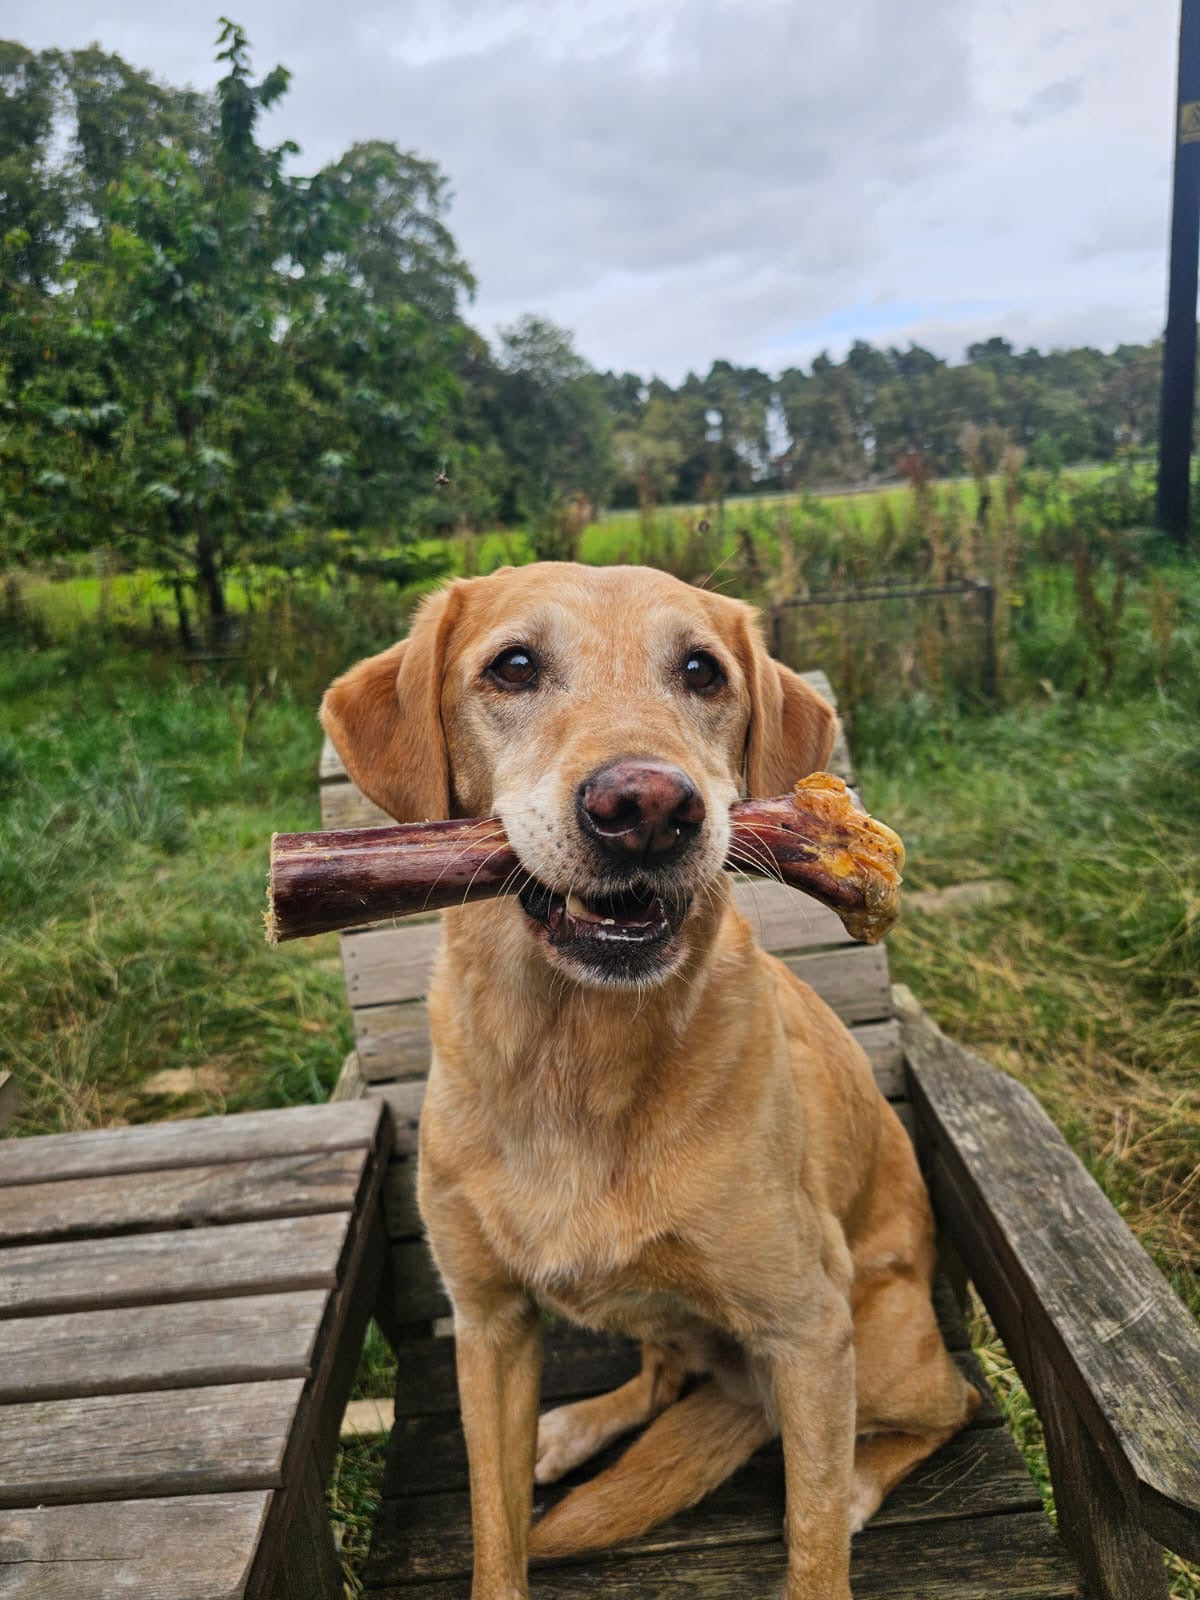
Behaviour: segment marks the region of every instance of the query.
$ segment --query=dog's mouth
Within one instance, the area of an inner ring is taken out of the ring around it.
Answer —
[[[605,982],[641,981],[654,970],[665,971],[678,955],[678,937],[690,906],[690,897],[666,894],[650,882],[635,882],[617,890],[597,893],[557,892],[535,880],[519,896],[522,908],[552,951]]]

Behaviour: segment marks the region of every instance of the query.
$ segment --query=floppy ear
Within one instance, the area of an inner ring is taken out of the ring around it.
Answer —
[[[770,797],[786,793],[800,779],[825,767],[832,751],[837,729],[837,716],[829,703],[793,671],[769,657],[760,639],[751,633],[748,678],[752,705],[746,743],[745,775],[748,798]]]
[[[321,704],[320,719],[357,787],[372,801],[402,823],[449,817],[451,788],[448,755],[440,705],[446,646],[460,602],[455,586],[431,596],[421,607],[407,639],[353,667],[330,686]]]

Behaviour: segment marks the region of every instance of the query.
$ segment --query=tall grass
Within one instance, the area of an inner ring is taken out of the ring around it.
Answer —
[[[315,825],[314,767],[319,740],[310,702],[281,689],[256,701],[247,686],[190,681],[168,662],[122,653],[60,648],[0,655],[0,1064],[13,1068],[24,1087],[17,1132],[47,1131],[163,1115],[173,1105],[145,1087],[162,1068],[187,1068],[202,1086],[196,1108],[221,1109],[323,1098],[350,1039],[335,944],[317,940],[283,963],[264,947],[261,924],[266,844],[271,829]]]

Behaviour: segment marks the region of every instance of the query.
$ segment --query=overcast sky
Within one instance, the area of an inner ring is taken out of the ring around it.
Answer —
[[[251,38],[258,70],[285,63],[294,86],[264,132],[302,145],[301,168],[318,166],[360,138],[386,138],[438,161],[454,187],[451,227],[480,284],[470,316],[486,334],[529,309],[572,328],[581,352],[597,365],[679,378],[719,357],[776,370],[863,337],[879,344],[923,343],[956,360],[970,340],[999,331],[1020,345],[1113,344],[1157,336],[1163,324],[1178,0],[664,0],[239,0],[226,1]],[[212,84],[216,11],[153,0],[0,0],[0,32],[36,47],[99,44],[175,83]]]

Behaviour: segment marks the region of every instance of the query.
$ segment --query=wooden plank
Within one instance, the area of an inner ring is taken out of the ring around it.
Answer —
[[[852,943],[839,917],[832,911],[795,889],[767,878],[738,877],[733,884],[735,906],[749,923],[757,941],[763,948],[776,953],[829,946],[843,946]]]
[[[406,1081],[377,1083],[368,1086],[368,1096],[377,1101],[384,1101],[390,1110],[394,1132],[394,1154],[401,1156],[411,1156],[416,1154],[418,1144],[419,1120],[426,1084],[424,1078]]]
[[[427,1010],[422,1000],[359,1006],[353,1012],[360,1072],[369,1083],[423,1076],[428,1070],[430,1051]],[[857,1028],[857,1035],[871,1058],[884,1093],[892,1097],[903,1092],[902,1054],[898,1024],[890,1020]],[[875,1005],[891,1006],[883,984],[877,981],[873,990]],[[847,946],[846,955],[859,946]],[[782,891],[796,898],[794,891]],[[792,937],[792,947],[800,941]]]
[[[378,1313],[381,1332],[394,1344],[393,1329],[380,1305],[382,1284],[388,1265],[388,1252],[379,1193],[376,1189],[368,1212],[362,1219],[360,1239],[355,1242],[359,1259],[352,1267],[332,1304],[320,1354],[321,1372],[313,1387],[315,1411],[311,1431],[311,1451],[324,1480],[332,1469],[339,1441],[342,1421],[359,1368],[368,1326]]]
[[[318,774],[320,783],[335,781],[349,782],[348,775],[341,759],[331,739],[325,734],[319,759]]]
[[[17,1081],[10,1071],[0,1071],[0,1129],[15,1115],[19,1103],[19,1089]]]
[[[541,1389],[543,1400],[557,1400],[613,1387],[638,1373],[639,1366],[638,1347],[629,1340],[592,1332],[560,1321],[547,1324],[544,1335]],[[397,1351],[397,1384],[394,1412],[398,1418],[448,1412],[457,1415],[458,1404],[453,1337],[412,1339],[402,1342]]]
[[[390,1163],[384,1184],[384,1204],[387,1234],[390,1241],[397,1242],[422,1236],[423,1230],[416,1199],[416,1163],[411,1157],[401,1154]]]
[[[309,1456],[290,1482],[288,1496],[292,1509],[283,1537],[281,1558],[269,1582],[256,1571],[252,1576],[247,1591],[247,1600],[342,1600],[350,1586],[345,1587],[324,1493],[324,1478],[315,1461]]]
[[[1012,1439],[993,1411],[961,1434],[911,1480],[910,1490],[889,1508],[889,1520],[983,1513],[990,1484],[999,1485],[1000,1501],[990,1504],[993,1511],[1040,1507],[1041,1502]],[[468,1484],[467,1457],[459,1413],[452,1409],[427,1415],[395,1417],[386,1460],[383,1493],[389,1499],[465,1490]],[[749,1484],[715,1493],[712,1515],[704,1518],[702,1527],[675,1528],[670,1536],[682,1544],[719,1541],[719,1522],[734,1515],[749,1527],[765,1494],[763,1484],[782,1485],[782,1460],[777,1443],[760,1454]],[[611,1368],[595,1389],[617,1386],[609,1380],[617,1371],[629,1375],[638,1368],[635,1349],[607,1356]],[[564,1481],[578,1482],[615,1460],[629,1442],[626,1438]],[[446,1531],[458,1518],[447,1499],[429,1526],[414,1512],[411,1527]],[[769,1527],[759,1526],[762,1537],[775,1537],[779,1524],[777,1515]],[[554,1385],[560,1389],[575,1368],[561,1367]],[[555,1400],[580,1397],[586,1390],[553,1396]],[[393,1520],[402,1525],[408,1520],[403,1512],[395,1512]],[[538,1490],[538,1500],[549,1504],[545,1491]],[[460,1532],[465,1538],[469,1530],[464,1522]]]
[[[423,1076],[428,1070],[431,1051],[427,1007],[422,999],[407,1002],[356,1008],[353,1013],[359,1069],[367,1082]]]
[[[430,1322],[451,1313],[450,1304],[426,1243],[422,1239],[391,1244],[390,1251],[397,1309],[400,1322]]]
[[[280,1488],[284,1448],[304,1383],[300,1378],[234,1385],[41,1401],[0,1407],[0,1507]]]
[[[851,1576],[855,1600],[1061,1600],[1079,1600],[1083,1592],[1048,1519],[1040,1512],[867,1528],[853,1542]],[[539,1600],[583,1600],[603,1593],[605,1600],[765,1600],[778,1600],[786,1565],[786,1551],[777,1527],[773,1541],[637,1555],[605,1552],[570,1566],[534,1568],[534,1590]],[[407,1584],[399,1573],[378,1574],[368,1589],[374,1600],[461,1600],[463,1577]]]
[[[1031,1347],[1029,1388],[1043,1426],[1060,1534],[1074,1553],[1090,1592],[1109,1600],[1167,1600],[1169,1579],[1162,1557],[1162,1549],[1142,1528],[1135,1503],[1131,1508],[1118,1487],[1098,1445],[1080,1419],[1072,1401],[1039,1344]]]
[[[317,1330],[328,1298],[324,1290],[306,1290],[290,1293],[28,1317],[0,1324],[0,1405],[37,1399],[229,1384],[308,1375]]]
[[[897,1099],[906,1093],[899,1022],[890,1018],[880,1022],[859,1024],[851,1028],[852,1034],[864,1050],[872,1064],[877,1084],[886,1098]]]
[[[343,937],[342,948],[348,995],[354,1008],[393,1004],[423,997],[437,947],[439,929],[428,926],[376,929]],[[891,1015],[891,1001],[885,953],[881,947],[847,943],[840,948],[786,956],[786,965],[814,988],[845,1021],[852,1023],[885,1019]]]
[[[352,1208],[368,1151],[348,1149],[201,1166],[11,1186],[0,1190],[0,1244],[47,1241],[64,1238],[252,1220]],[[377,1113],[379,1102],[362,1102]]]
[[[542,1399],[548,1401],[596,1393],[618,1386],[639,1371],[639,1347],[634,1341],[585,1329],[562,1321],[547,1321],[543,1336]],[[454,1342],[450,1337],[405,1340],[397,1349],[396,1419],[457,1412]],[[978,1420],[981,1426],[997,1426],[1001,1417],[978,1365],[964,1342],[960,1317],[951,1295],[943,1288],[935,1294],[936,1310],[950,1318],[950,1325],[943,1324],[947,1343],[964,1374],[981,1389],[982,1405]]]
[[[368,1084],[424,1077],[428,1070],[431,1049],[429,1037],[427,1008],[422,1000],[360,1008],[354,1012],[359,1070]],[[883,1094],[891,1099],[904,1094],[903,1060],[899,1024],[893,1019],[854,1026],[852,1031],[870,1058]]]
[[[382,1180],[391,1151],[392,1129],[389,1117],[381,1120],[379,1148],[366,1159],[350,1229],[339,1266],[338,1285],[329,1298],[315,1344],[309,1380],[304,1387],[286,1443],[281,1472],[290,1492],[273,1504],[248,1589],[247,1600],[291,1600],[285,1584],[306,1547],[317,1571],[328,1576],[327,1548],[305,1544],[305,1533],[295,1528],[295,1516],[311,1517],[312,1471],[323,1482],[332,1467],[340,1417],[346,1404],[387,1256],[382,1217]],[[303,1499],[298,1506],[292,1490],[300,1483]]]
[[[424,996],[433,962],[440,944],[440,922],[375,929],[342,936],[341,945],[347,992],[352,1007],[413,1000]]]
[[[354,785],[348,782],[330,782],[322,785],[320,792],[321,826],[325,829],[365,828],[395,825],[395,819],[366,798]]]
[[[843,721],[839,716],[834,745],[827,766],[828,770],[843,778],[852,787],[856,781]],[[837,700],[828,676],[822,670],[816,669],[798,674],[837,710]]]
[[[140,1600],[241,1600],[253,1554],[273,1495],[268,1491],[246,1492],[0,1510],[0,1593],[8,1600],[108,1600],[127,1595]]]
[[[798,673],[804,680],[836,709],[837,705],[836,695],[827,674],[821,669],[808,669]]]
[[[843,723],[839,717],[835,741],[828,764],[828,770],[840,777],[851,787],[855,787],[857,781],[851,754]]]
[[[847,1025],[887,1019],[893,1014],[886,954],[882,947],[854,944],[840,950],[784,957],[784,964],[815,991]]]
[[[0,1142],[0,1186],[246,1160],[254,1158],[368,1147],[378,1139],[378,1108],[362,1104],[313,1105],[251,1113],[163,1122],[130,1127],[26,1138]]]
[[[349,1223],[349,1212],[340,1212],[255,1222],[9,1248],[0,1253],[0,1318],[93,1308],[127,1306],[335,1286],[337,1262]],[[0,1340],[13,1336],[8,1329]]]
[[[872,1528],[1041,1510],[1040,1497],[1008,1432],[996,1428],[964,1431],[917,1468],[886,1500],[871,1524]],[[440,1457],[413,1454],[410,1488],[420,1491],[381,1503],[372,1541],[367,1581],[376,1573],[417,1579],[470,1573],[472,1543],[465,1453],[459,1453],[453,1483],[443,1486]],[[777,1443],[758,1452],[747,1465],[694,1507],[625,1544],[626,1552],[682,1552],[729,1544],[773,1543],[779,1540],[784,1491],[783,1453]],[[556,1486],[534,1490],[537,1509],[549,1507],[568,1490],[617,1459],[629,1441],[622,1440]]]
[[[1200,1453],[1196,1447],[1200,1400],[1200,1331],[1123,1221],[1026,1088],[944,1036],[904,989],[897,992],[922,1157],[941,1224],[950,1234],[1034,1394],[1038,1375],[1031,1371],[1030,1347],[1040,1347],[1130,1505],[1136,1505],[1147,1533],[1192,1560],[1200,1557]]]

